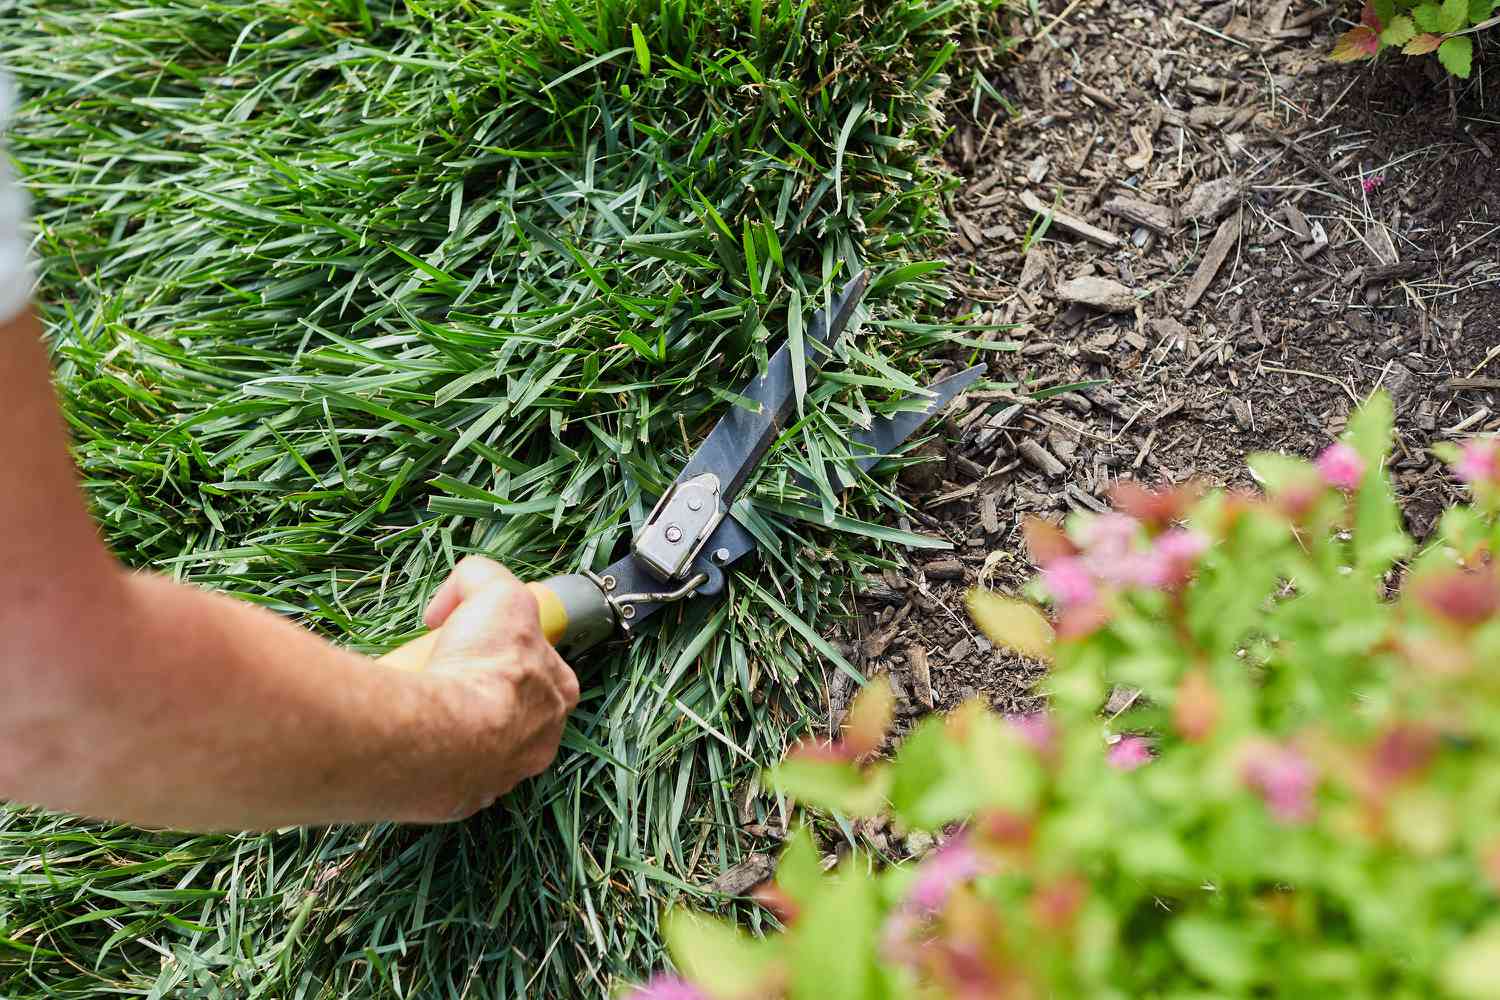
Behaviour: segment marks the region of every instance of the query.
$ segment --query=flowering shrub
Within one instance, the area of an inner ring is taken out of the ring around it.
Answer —
[[[996,640],[1053,651],[1046,715],[1002,719],[976,703],[918,725],[886,758],[877,754],[892,713],[890,689],[874,682],[860,694],[838,742],[799,747],[772,774],[776,787],[803,803],[850,817],[886,813],[898,832],[929,831],[940,845],[915,862],[890,864],[846,830],[843,858],[827,872],[812,827],[795,829],[760,900],[786,925],[783,933],[755,939],[718,920],[677,910],[664,930],[683,979],[664,978],[635,993],[639,999],[1093,997],[1500,997],[1500,583],[1490,555],[1500,547],[1500,455],[1494,442],[1475,442],[1446,456],[1473,489],[1474,506],[1448,510],[1433,541],[1419,551],[1404,533],[1382,463],[1390,440],[1390,402],[1377,396],[1353,417],[1346,438],[1312,463],[1274,454],[1251,460],[1266,495],[1118,490],[1115,513],[1029,528],[1031,551],[1043,570],[1032,594],[1053,604],[1056,630],[1030,604],[977,591],[970,612]]]
[[[1375,57],[1382,49],[1397,48],[1407,55],[1423,55],[1436,52],[1440,63],[1451,73],[1464,79],[1470,76],[1473,58],[1472,33],[1500,23],[1500,17],[1494,17],[1498,0],[1364,0],[1360,24],[1340,36],[1330,57],[1337,61],[1352,61]]]

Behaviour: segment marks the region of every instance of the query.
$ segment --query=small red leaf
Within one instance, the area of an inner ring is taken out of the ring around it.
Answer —
[[[1039,926],[1054,933],[1062,932],[1071,928],[1077,915],[1088,897],[1088,886],[1081,877],[1069,875],[1036,886],[1029,901],[1033,917]]]
[[[1411,587],[1412,597],[1436,615],[1461,628],[1476,627],[1488,621],[1500,612],[1500,581],[1492,569],[1487,568],[1478,572],[1467,572],[1456,570],[1429,574],[1416,580]]]
[[[1423,55],[1428,54],[1436,50],[1443,40],[1441,36],[1430,33],[1423,33],[1415,36],[1403,47],[1402,52],[1407,55]]]
[[[771,912],[784,924],[790,926],[796,921],[802,909],[796,901],[783,889],[771,882],[767,882],[754,888],[751,899]]]
[[[1026,815],[996,809],[981,815],[976,825],[982,841],[988,848],[1021,849],[1031,847],[1035,832],[1035,822]]]
[[[1331,54],[1333,61],[1348,62],[1373,57],[1380,48],[1379,35],[1374,29],[1365,24],[1351,29],[1340,36]]]
[[[1218,691],[1202,668],[1194,668],[1184,675],[1178,687],[1173,705],[1173,726],[1183,738],[1190,742],[1203,742],[1212,734],[1220,718],[1220,700]]]
[[[1370,754],[1369,766],[1372,777],[1381,790],[1419,773],[1428,766],[1439,749],[1439,734],[1432,729],[1413,724],[1398,724],[1385,731],[1374,745]]]
[[[883,742],[893,720],[894,706],[894,696],[889,677],[882,675],[869,683],[856,697],[845,719],[843,743],[856,759],[877,751]]]
[[[1375,9],[1371,0],[1366,0],[1362,10],[1361,19],[1361,23],[1379,33],[1384,27],[1382,21]]]
[[[1078,641],[1096,632],[1108,624],[1112,614],[1103,603],[1097,603],[1089,606],[1069,609],[1060,614],[1056,626],[1057,638],[1064,640]]]
[[[852,762],[856,755],[842,740],[836,742],[809,738],[797,742],[788,749],[786,756],[787,760],[803,760],[815,762]]]
[[[1201,486],[1193,482],[1161,491],[1153,491],[1132,480],[1122,480],[1111,490],[1111,498],[1115,507],[1145,524],[1148,530],[1154,532],[1162,530],[1184,517],[1191,506],[1203,493]]]
[[[1060,528],[1050,522],[1034,517],[1027,517],[1023,523],[1023,534],[1028,553],[1033,561],[1040,566],[1045,566],[1057,560],[1077,554],[1077,548]]]

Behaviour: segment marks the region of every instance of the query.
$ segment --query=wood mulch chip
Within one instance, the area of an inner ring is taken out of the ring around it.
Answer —
[[[1387,60],[1372,68],[1332,64],[1324,56],[1347,23],[1345,6],[1285,0],[1166,5],[1107,0],[1080,4],[1051,0],[1016,33],[1034,39],[990,83],[1019,114],[986,100],[973,120],[957,119],[947,154],[966,184],[953,196],[950,282],[962,313],[982,323],[1011,323],[1019,351],[990,354],[991,378],[1016,388],[970,392],[948,411],[943,444],[901,478],[915,527],[939,531],[955,543],[953,553],[908,554],[908,567],[863,581],[860,617],[835,639],[864,672],[891,675],[908,719],[982,693],[1004,712],[1033,710],[1040,665],[994,650],[964,613],[962,594],[976,583],[1013,592],[1034,573],[1020,539],[1022,518],[1106,508],[1111,485],[1124,478],[1159,485],[1194,479],[1250,487],[1244,457],[1261,449],[1312,456],[1342,432],[1354,404],[1381,386],[1396,399],[1399,443],[1391,467],[1412,533],[1424,538],[1459,492],[1429,448],[1441,439],[1500,431],[1500,120],[1483,91],[1483,75],[1451,95],[1431,60]],[[830,721],[835,726],[850,693],[836,686]]]

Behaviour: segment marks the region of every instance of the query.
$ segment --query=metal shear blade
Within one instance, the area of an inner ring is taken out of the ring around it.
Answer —
[[[602,585],[627,631],[673,600],[716,593],[723,588],[723,569],[756,549],[755,537],[728,513],[744,484],[784,427],[795,400],[791,344],[785,344],[771,357],[766,374],[752,382],[741,394],[761,405],[755,411],[736,406],[722,417],[657,504],[633,540],[632,551],[593,579]],[[893,452],[928,420],[985,373],[981,364],[930,384],[924,407],[873,421],[869,429],[851,435],[850,443],[866,453],[852,463],[863,472]],[[845,286],[826,314],[820,309],[807,330],[805,348],[810,357],[816,343],[833,342],[846,328],[869,284],[868,272],[862,272]]]

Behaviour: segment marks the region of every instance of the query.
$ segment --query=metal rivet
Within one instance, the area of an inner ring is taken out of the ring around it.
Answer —
[[[672,525],[667,528],[665,534],[666,539],[671,543],[675,543],[681,541],[682,533],[679,527]]]
[[[702,500],[696,497],[693,497],[688,500],[687,504],[690,510],[695,511],[701,510],[702,506]]]
[[[728,562],[730,554],[728,549],[722,547],[715,550],[713,554],[713,558],[715,562],[722,565]]]
[[[634,617],[635,613],[635,606],[627,604],[620,607],[620,613],[623,618],[630,619]]]
[[[601,578],[601,583],[606,591],[612,591],[616,588],[617,584],[616,578],[612,575],[606,575]]]

